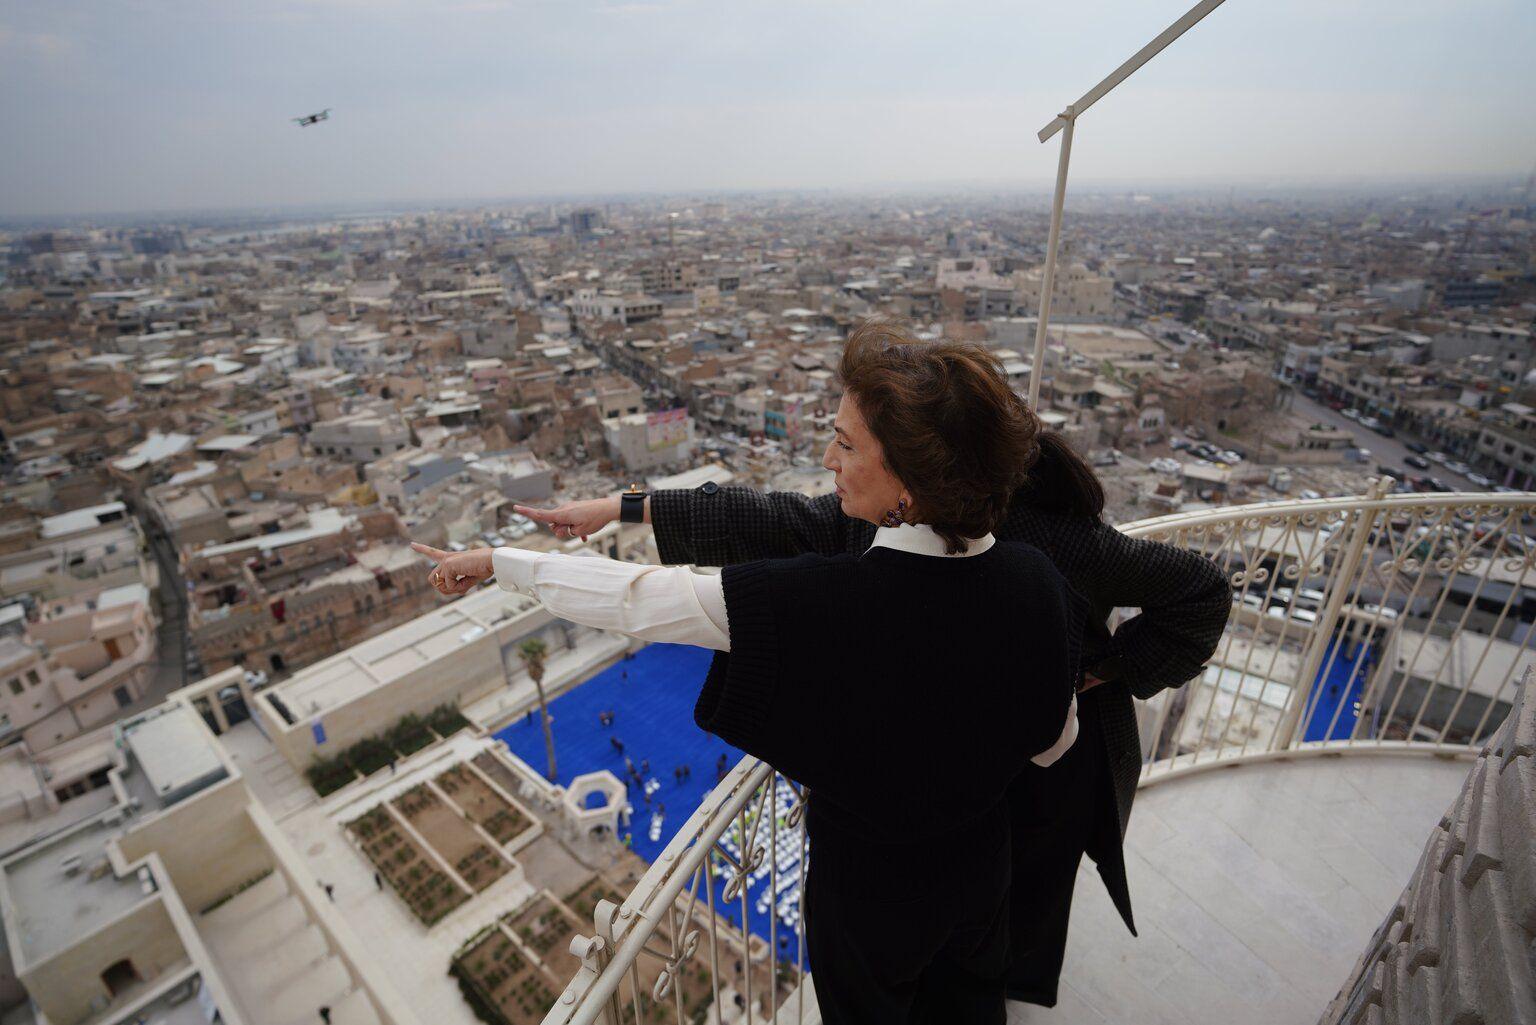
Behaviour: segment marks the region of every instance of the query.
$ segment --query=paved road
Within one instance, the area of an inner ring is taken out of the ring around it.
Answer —
[[[1492,490],[1482,488],[1444,466],[1432,463],[1428,470],[1415,469],[1404,462],[1404,457],[1412,453],[1404,447],[1403,442],[1417,440],[1400,432],[1393,438],[1384,437],[1343,416],[1329,407],[1298,392],[1295,395],[1293,413],[1340,428],[1354,437],[1357,446],[1367,449],[1372,453],[1366,464],[1373,469],[1378,464],[1394,468],[1400,480],[1409,475],[1424,475],[1436,477],[1457,491],[1477,491]]]
[[[186,686],[189,681],[186,619],[187,607],[184,584],[174,552],[168,539],[147,523],[145,527],[152,554],[158,564],[160,572],[160,622],[157,664],[155,676],[144,697],[135,704],[150,707],[161,702],[170,691]]]

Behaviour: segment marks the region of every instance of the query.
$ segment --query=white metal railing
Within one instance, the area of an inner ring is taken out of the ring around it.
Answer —
[[[1143,785],[1245,760],[1325,753],[1393,752],[1471,757],[1503,721],[1524,667],[1533,662],[1531,612],[1523,607],[1525,579],[1536,563],[1536,542],[1524,541],[1524,520],[1536,521],[1536,494],[1393,494],[1385,478],[1360,497],[1265,503],[1160,517],[1121,526],[1124,533],[1200,552],[1220,566],[1233,588],[1232,609],[1225,633],[1201,676],[1139,705],[1143,731]],[[597,905],[593,936],[572,942],[582,966],[544,1019],[545,1025],[658,1021],[740,1023],[819,1020],[799,983],[805,966],[800,882],[808,857],[800,790],[768,765],[748,756],[703,802],[621,903]],[[744,934],[734,914],[755,924],[758,935]]]
[[[1170,516],[1127,525],[1123,532],[1203,552],[1224,570],[1233,588],[1233,610],[1227,629],[1203,676],[1146,703],[1151,728],[1143,730],[1144,782],[1233,759],[1327,752],[1419,750],[1469,755],[1497,728],[1513,697],[1520,673],[1532,660],[1530,612],[1522,608],[1526,578],[1536,561],[1536,546],[1524,539],[1524,520],[1536,513],[1536,494],[1389,494],[1385,479],[1363,497],[1263,504]]]

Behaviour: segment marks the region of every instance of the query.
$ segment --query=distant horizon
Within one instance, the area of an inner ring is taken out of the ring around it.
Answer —
[[[1022,198],[1049,201],[1053,184],[1049,180],[1029,185],[1004,181],[972,180],[853,185],[744,188],[698,188],[531,193],[499,196],[433,197],[388,197],[325,202],[45,213],[22,215],[0,213],[0,231],[35,230],[72,225],[124,225],[220,218],[319,218],[331,213],[351,217],[507,207],[706,202],[774,198],[941,201]],[[1311,192],[1313,199],[1380,198],[1406,190],[1469,191],[1488,199],[1499,192],[1524,193],[1528,171],[1478,174],[1404,174],[1392,178],[1364,175],[1310,176],[1193,177],[1158,181],[1127,179],[1070,179],[1067,197],[1069,211],[1076,200],[1148,195],[1154,198],[1240,198],[1248,201],[1301,198]]]

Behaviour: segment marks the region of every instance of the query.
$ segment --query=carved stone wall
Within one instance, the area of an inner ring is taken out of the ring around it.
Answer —
[[[1463,790],[1433,832],[1411,880],[1321,1020],[1326,1025],[1536,1025],[1536,757],[1536,699],[1529,669],[1508,718],[1477,758]]]

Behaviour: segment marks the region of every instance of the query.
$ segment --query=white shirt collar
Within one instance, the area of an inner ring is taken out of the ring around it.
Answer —
[[[946,545],[944,538],[937,534],[929,524],[903,524],[897,527],[878,527],[871,547],[886,547],[915,554],[943,557],[967,557],[985,553],[995,542],[995,538],[989,533],[980,538],[971,540],[965,552],[951,554],[945,551]]]

